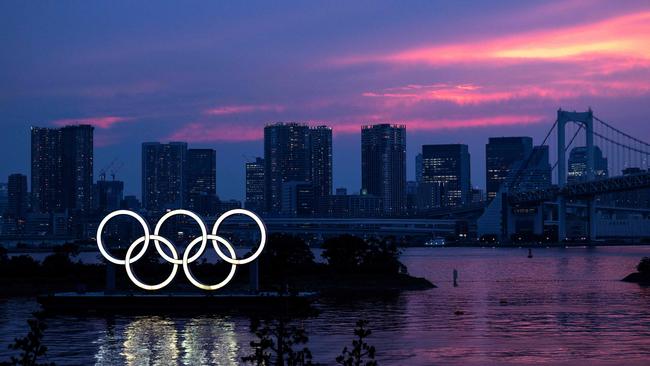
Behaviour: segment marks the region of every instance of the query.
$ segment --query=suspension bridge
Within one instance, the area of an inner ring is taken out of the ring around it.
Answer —
[[[550,146],[554,131],[556,140],[556,160],[551,169],[551,176],[555,178],[555,184],[541,184],[530,177],[537,173],[531,167],[535,158],[532,153],[513,170],[501,189],[500,193],[486,208],[478,223],[480,234],[496,234],[507,241],[517,230],[517,222],[523,217],[532,217],[535,234],[542,235],[546,224],[555,226],[558,240],[567,240],[567,209],[572,210],[573,217],[581,212],[586,225],[585,240],[595,240],[605,235],[599,225],[602,221],[596,212],[633,212],[650,226],[650,209],[647,202],[635,202],[638,207],[627,207],[616,202],[612,195],[628,192],[637,192],[650,188],[650,144],[595,116],[591,109],[585,112],[570,112],[559,109],[557,113],[557,118],[546,135],[541,145]],[[574,157],[569,159],[570,166],[567,170],[567,151]]]

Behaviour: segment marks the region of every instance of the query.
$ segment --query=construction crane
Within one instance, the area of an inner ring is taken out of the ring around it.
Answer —
[[[104,181],[106,180],[106,176],[108,172],[109,173],[111,177],[111,178],[114,182],[117,172],[124,166],[124,162],[115,157],[110,163],[101,169],[100,168],[99,175],[99,180]]]
[[[110,170],[110,174],[112,178],[113,182],[115,179],[116,173],[124,166],[124,162],[122,161],[120,161],[118,162],[112,166],[112,169]]]
[[[106,180],[106,172],[110,170],[118,160],[116,156],[108,165],[101,169],[100,168],[99,175],[99,180],[104,181]]]

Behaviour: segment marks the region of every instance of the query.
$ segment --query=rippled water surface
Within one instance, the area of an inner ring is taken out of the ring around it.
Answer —
[[[310,337],[309,345],[317,361],[330,365],[345,344],[350,342],[352,330],[357,319],[367,318],[374,333],[368,341],[377,347],[380,364],[407,365],[449,364],[470,365],[539,363],[550,364],[587,364],[650,365],[650,289],[618,281],[635,268],[641,256],[650,256],[650,247],[598,247],[600,248],[536,249],[532,259],[527,259],[527,249],[456,248],[425,248],[404,250],[402,259],[412,274],[428,278],[440,287],[428,291],[408,292],[390,298],[341,301],[326,300],[316,304],[323,313],[304,323]],[[248,351],[250,318],[213,314],[209,316],[120,316],[113,318],[60,316],[49,319],[44,343],[49,347],[48,359],[59,364],[213,364],[234,365]],[[26,332],[25,320],[38,306],[32,298],[0,299],[0,361],[9,356],[6,346],[13,338]],[[459,287],[452,286],[452,269],[459,271]]]

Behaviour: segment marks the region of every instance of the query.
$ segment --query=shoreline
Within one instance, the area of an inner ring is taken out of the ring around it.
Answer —
[[[398,246],[399,249],[424,248],[429,248],[433,249],[440,248],[538,248],[542,249],[547,248],[586,247],[607,247],[630,246],[638,247],[649,246],[650,248],[650,243],[627,243],[597,242],[593,243],[587,242],[546,243],[513,243],[479,244],[472,242],[470,243],[451,243],[438,246],[412,245]],[[6,248],[8,254],[14,255],[19,254],[36,254],[53,253],[53,250],[59,246],[52,246],[50,247],[33,247],[15,248],[17,247]],[[78,253],[88,253],[97,252],[96,246],[85,248],[80,248]],[[237,247],[235,249],[248,250],[251,248]],[[314,246],[310,249],[321,249],[321,246]]]
[[[621,280],[621,281],[629,283],[636,283],[642,286],[650,286],[650,274],[648,273],[633,272],[628,275]]]
[[[300,275],[291,281],[291,288],[303,292],[319,292],[318,296],[334,296],[351,294],[360,294],[411,291],[419,291],[437,288],[437,286],[425,278],[412,276],[407,274],[387,275],[363,274],[365,275],[352,274],[335,276],[321,275]],[[29,296],[39,296],[63,292],[74,292],[81,293],[99,291],[104,291],[104,285],[95,283],[91,285],[64,278],[50,279],[46,283],[43,278],[9,278],[0,280],[0,293],[2,298]],[[230,291],[246,289],[245,282],[234,283]],[[279,284],[273,284],[261,289],[260,291],[270,291]],[[121,291],[128,291],[134,293],[147,293],[137,289],[121,289]],[[214,292],[201,292],[201,294],[207,295]]]

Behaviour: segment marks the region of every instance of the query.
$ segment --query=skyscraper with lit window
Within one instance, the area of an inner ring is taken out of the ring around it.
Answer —
[[[394,216],[404,214],[406,207],[406,125],[377,124],[361,126],[362,192],[376,196],[381,200],[382,210],[385,215]]]
[[[432,191],[441,196],[440,205],[444,207],[452,207],[465,205],[471,203],[470,156],[467,145],[461,144],[440,144],[436,145],[422,145],[422,182],[426,184],[432,184],[438,188]]]
[[[186,203],[186,192],[187,144],[184,142],[172,142],[165,144],[157,142],[146,142],[142,144],[142,205],[146,210],[153,211],[162,211],[166,209],[176,209],[185,207]]]
[[[257,212],[264,212],[264,195],[265,179],[264,170],[265,168],[264,163],[264,159],[258,157],[253,161],[245,163],[246,186],[245,208]]]
[[[487,199],[490,200],[495,197],[502,185],[508,178],[515,163],[524,161],[531,153],[533,148],[532,137],[491,137],[486,145],[486,189]]]
[[[188,209],[204,215],[211,214],[214,209],[216,198],[216,151],[213,149],[187,149],[187,199],[186,205]]]
[[[89,125],[76,125],[59,128],[47,128],[31,127],[31,181],[33,204],[35,211],[42,212],[51,212],[63,210],[73,210],[86,211],[92,208],[93,186],[93,127]]]
[[[583,146],[579,146],[572,149],[569,155],[568,162],[568,166],[567,183],[575,183],[587,181],[587,148]],[[594,146],[594,179],[601,179],[609,177],[608,166],[608,160],[603,155],[602,151],[598,146]]]
[[[314,202],[312,206],[315,214],[320,215],[326,215],[329,210],[329,198],[332,194],[332,129],[327,126],[317,126],[310,129],[310,167],[311,171],[310,176],[310,180],[313,187],[312,192]]]
[[[516,181],[516,185],[515,189],[521,191],[527,191],[545,189],[551,186],[552,172],[552,168],[549,162],[549,147],[545,145],[541,146],[535,146],[532,151],[531,156],[522,161],[513,165],[513,171],[511,175],[508,179],[512,179]]]
[[[311,154],[310,143],[310,130],[307,125],[295,123],[277,123],[266,126],[264,130],[265,196],[265,208],[267,213],[274,214],[280,213],[282,204],[282,198],[283,184],[287,182],[303,182],[311,180],[310,158]]]

